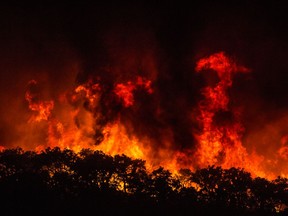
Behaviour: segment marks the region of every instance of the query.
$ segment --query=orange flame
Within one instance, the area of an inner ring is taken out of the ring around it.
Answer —
[[[43,121],[47,122],[47,145],[50,147],[68,148],[78,152],[83,148],[89,148],[95,150],[101,150],[106,153],[113,155],[122,153],[134,158],[145,158],[143,147],[136,136],[128,136],[125,126],[121,124],[117,118],[115,121],[104,126],[103,131],[104,138],[100,145],[95,145],[94,137],[95,123],[95,117],[97,120],[97,116],[93,115],[90,111],[96,108],[99,104],[99,99],[101,92],[101,85],[98,83],[94,84],[90,79],[88,82],[78,86],[76,86],[70,95],[68,95],[69,100],[63,100],[62,97],[60,101],[64,106],[64,102],[68,104],[70,99],[72,104],[81,102],[89,105],[87,110],[80,105],[73,108],[70,112],[66,112],[67,118],[64,118],[63,122],[56,118],[56,116],[52,116],[51,112],[53,109],[54,101],[36,101],[35,96],[28,90],[26,93],[25,97],[29,104],[29,109],[38,112],[36,116],[33,115],[28,123]],[[151,87],[151,81],[138,76],[135,82],[129,81],[125,84],[116,84],[114,91],[120,100],[121,99],[124,107],[132,106],[134,103],[134,91],[140,88],[144,89],[147,93],[151,94],[153,91]],[[48,146],[42,145],[38,145],[35,150],[39,152],[45,149]],[[28,85],[36,85],[38,84],[35,80],[31,80]]]
[[[242,66],[238,66],[233,60],[229,58],[222,52],[220,52],[200,60],[196,67],[196,71],[200,72],[206,69],[211,69],[216,71],[220,81],[214,86],[208,86],[204,88],[202,93],[204,98],[199,104],[199,115],[197,118],[198,122],[202,125],[202,133],[197,136],[199,142],[196,154],[200,167],[204,167],[210,165],[220,165],[224,168],[237,167],[241,167],[255,175],[261,176],[263,173],[260,166],[262,161],[262,157],[256,155],[248,155],[246,148],[242,144],[242,136],[244,131],[244,127],[241,123],[240,118],[241,113],[237,112],[237,108],[232,107],[229,103],[230,102],[228,92],[233,83],[233,74],[240,73],[246,73],[250,70]],[[225,115],[228,115],[226,122],[217,123],[217,117],[219,116],[225,119]]]
[[[5,147],[0,145],[0,152],[5,150]]]
[[[51,101],[46,101],[42,102],[36,101],[36,95],[33,95],[28,89],[25,94],[25,99],[28,101],[29,105],[29,109],[33,111],[37,112],[37,114],[31,117],[30,120],[32,122],[39,122],[43,120],[48,120],[54,107],[54,103],[51,99]],[[35,85],[38,83],[34,80],[29,81],[29,85]]]
[[[198,137],[199,141],[198,156],[201,164],[205,166],[210,165],[217,164],[220,159],[220,154],[226,154],[226,149],[224,145],[233,146],[239,142],[243,129],[240,124],[228,125],[230,127],[214,125],[214,118],[217,112],[222,111],[229,111],[228,105],[229,103],[229,98],[227,92],[228,88],[232,86],[232,74],[238,72],[246,72],[247,69],[244,70],[236,65],[222,53],[217,53],[207,58],[201,59],[196,66],[196,71],[199,72],[205,69],[211,69],[216,71],[220,79],[219,83],[214,87],[205,87],[202,93],[205,99],[199,104],[199,110],[200,114],[197,119],[202,124],[203,130],[202,134]]]
[[[103,114],[98,110],[110,108],[101,107],[106,88],[98,79],[97,82],[90,80],[86,83],[77,86],[68,93],[63,94],[59,101],[40,101],[39,95],[33,94],[31,90],[27,90],[25,96],[32,114],[29,123],[38,123],[43,122],[47,124],[47,144],[36,147],[36,151],[40,151],[48,147],[68,148],[78,152],[83,148],[89,148],[93,150],[100,150],[109,155],[125,154],[129,157],[146,160],[147,167],[151,169],[162,165],[173,173],[182,168],[189,168],[193,170],[211,165],[218,165],[224,168],[237,167],[243,168],[255,175],[272,179],[276,174],[269,172],[265,168],[264,157],[254,152],[249,153],[242,142],[243,134],[245,130],[241,120],[241,108],[232,105],[229,96],[229,91],[233,84],[233,78],[236,73],[248,73],[249,69],[235,63],[233,59],[226,56],[222,51],[198,61],[195,69],[197,73],[207,70],[214,70],[217,74],[219,81],[202,89],[203,99],[197,104],[196,121],[201,126],[201,132],[195,135],[197,142],[196,148],[186,149],[181,151],[174,148],[174,133],[169,127],[165,131],[165,137],[161,139],[161,147],[156,148],[157,144],[148,137],[140,137],[129,130],[129,126],[121,120],[121,110],[112,119],[103,122]],[[137,102],[136,92],[140,90],[149,95],[153,94],[152,84],[151,80],[139,76],[132,80],[113,84],[111,92],[112,97],[108,99],[120,106],[122,110],[134,106]],[[284,160],[288,159],[288,153],[287,137],[283,137],[282,145],[278,152],[279,156]],[[96,131],[101,131],[100,141],[96,141]],[[38,84],[33,79],[28,86],[32,87]],[[56,105],[58,110],[54,110],[54,102]],[[268,162],[277,165],[277,161]],[[108,106],[110,102],[104,101]]]

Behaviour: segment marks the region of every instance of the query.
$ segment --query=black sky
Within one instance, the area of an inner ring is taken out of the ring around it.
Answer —
[[[285,90],[286,70],[285,58],[287,53],[288,20],[287,9],[282,1],[238,1],[242,3],[219,1],[197,1],[193,3],[181,3],[177,1],[167,1],[152,3],[147,2],[129,3],[87,3],[83,2],[69,3],[58,3],[52,1],[48,3],[20,4],[1,5],[1,48],[2,62],[23,61],[23,56],[31,57],[41,62],[47,60],[47,46],[58,46],[62,44],[70,47],[85,62],[92,65],[109,59],[103,40],[106,33],[115,29],[122,38],[127,30],[128,40],[132,38],[129,34],[144,31],[148,32],[153,35],[156,45],[169,61],[169,66],[177,68],[182,66],[188,58],[195,61],[200,57],[222,50],[234,56],[255,71],[261,88],[261,94],[264,94],[272,100],[279,102],[273,95],[278,94],[282,95]],[[34,65],[33,59],[27,59]],[[141,39],[139,43],[144,43]]]

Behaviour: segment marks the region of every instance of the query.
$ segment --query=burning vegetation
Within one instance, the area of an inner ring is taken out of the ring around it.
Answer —
[[[99,75],[92,74],[88,80],[62,92],[54,98],[43,99],[45,94],[41,95],[41,84],[35,80],[29,81],[25,95],[26,101],[30,114],[26,125],[32,125],[37,128],[27,133],[40,133],[40,143],[32,148],[22,143],[21,147],[27,150],[35,150],[39,153],[47,147],[59,147],[63,149],[70,149],[78,153],[84,148],[102,151],[106,154],[113,156],[117,154],[124,154],[132,158],[145,160],[149,169],[154,169],[160,166],[165,167],[175,174],[181,169],[187,168],[194,171],[209,166],[220,166],[226,169],[234,167],[244,169],[255,177],[264,177],[271,180],[280,175],[285,178],[287,172],[283,169],[279,174],[277,170],[271,170],[271,164],[276,165],[287,160],[286,153],[285,137],[282,138],[282,144],[276,152],[280,155],[276,159],[247,150],[243,141],[243,136],[245,132],[245,126],[242,121],[241,104],[236,104],[232,99],[231,89],[236,75],[241,74],[246,75],[252,70],[238,64],[235,60],[228,56],[223,51],[200,59],[196,62],[195,71],[200,77],[205,75],[209,78],[204,80],[204,84],[199,93],[199,100],[190,108],[189,115],[185,121],[189,128],[185,128],[181,131],[173,130],[174,126],[167,117],[167,111],[157,99],[161,93],[154,76],[148,77],[136,75],[130,79],[120,82],[109,79],[105,79]],[[178,135],[187,137],[188,145],[183,145]],[[213,75],[214,79],[210,80]]]
[[[280,3],[274,4],[259,3],[247,0],[235,5],[211,1],[195,2],[188,4],[167,1],[151,5],[147,3],[115,4],[105,3],[50,5],[46,4],[3,5],[0,15],[0,69],[0,188],[7,199],[3,198],[8,213],[15,207],[10,203],[21,203],[27,184],[32,191],[30,201],[37,203],[51,214],[55,213],[39,202],[37,193],[47,197],[46,203],[53,200],[54,209],[63,211],[64,216],[70,197],[74,206],[80,200],[79,208],[87,203],[105,208],[109,208],[109,200],[117,207],[116,199],[124,202],[117,206],[126,210],[131,203],[141,209],[156,207],[159,214],[169,211],[179,213],[176,209],[182,206],[187,209],[193,205],[193,211],[200,214],[209,214],[218,208],[238,211],[252,215],[262,211],[266,214],[287,214],[288,141],[287,58],[287,13]],[[65,209],[59,207],[58,201],[66,205]],[[26,205],[20,205],[17,216]],[[210,211],[205,212],[205,205],[209,205]]]

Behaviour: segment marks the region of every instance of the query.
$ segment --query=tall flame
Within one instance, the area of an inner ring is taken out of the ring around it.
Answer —
[[[52,100],[41,101],[40,96],[31,91],[32,87],[38,85],[37,81],[33,80],[29,82],[25,96],[29,108],[32,112],[28,124],[37,124],[45,122],[47,126],[47,132],[46,136],[47,144],[39,145],[35,150],[40,151],[49,146],[54,147],[68,148],[78,152],[83,148],[89,148],[95,150],[101,150],[105,153],[113,155],[118,154],[124,154],[133,158],[140,158],[146,160],[148,167],[164,166],[174,173],[181,168],[188,168],[192,169],[201,168],[211,165],[218,165],[224,168],[237,167],[244,168],[255,176],[274,178],[275,174],[267,172],[264,165],[264,158],[255,152],[249,153],[242,142],[245,129],[241,121],[241,108],[232,103],[229,97],[229,92],[233,84],[234,75],[238,73],[249,73],[249,69],[237,64],[233,59],[226,56],[223,52],[219,52],[198,61],[194,70],[198,73],[215,71],[217,75],[218,81],[203,88],[201,92],[203,98],[199,102],[194,115],[197,123],[201,128],[199,133],[192,132],[197,144],[183,150],[175,149],[174,132],[167,126],[164,138],[159,139],[160,145],[153,139],[146,135],[142,137],[137,133],[133,133],[133,126],[123,120],[122,111],[129,112],[138,102],[139,98],[135,96],[137,91],[142,91],[153,98],[152,81],[147,78],[139,76],[125,82],[116,82],[111,85],[103,84],[100,78],[92,79],[85,83],[76,86],[71,90],[64,93],[60,96],[58,101]],[[285,161],[288,157],[287,138],[284,137],[278,153]]]
[[[245,129],[241,122],[241,113],[237,107],[233,107],[230,103],[230,99],[228,93],[229,88],[231,88],[233,83],[233,75],[237,73],[245,73],[249,72],[249,69],[238,65],[231,59],[222,52],[211,55],[207,58],[203,58],[197,63],[196,72],[200,72],[204,70],[215,70],[219,78],[219,82],[214,86],[207,86],[202,91],[204,98],[199,104],[199,115],[196,120],[202,125],[202,130],[201,134],[197,136],[198,142],[198,147],[196,152],[196,156],[201,167],[204,167],[210,165],[220,165],[225,168],[236,167],[242,167],[254,174],[259,175],[263,175],[260,167],[262,160],[260,156],[248,154],[246,149],[242,144],[242,136]],[[219,117],[223,121],[217,121]]]
[[[199,147],[197,151],[197,155],[200,163],[203,166],[219,164],[226,166],[233,166],[238,165],[243,162],[243,157],[246,157],[246,152],[241,143],[241,136],[244,128],[239,121],[239,114],[233,111],[229,106],[228,90],[232,85],[232,80],[233,74],[240,72],[241,73],[249,71],[246,68],[237,66],[232,60],[226,57],[222,51],[221,53],[217,53],[207,58],[201,59],[196,66],[196,71],[200,72],[206,69],[211,69],[216,71],[220,81],[214,86],[208,86],[203,89],[202,94],[204,95],[204,99],[199,104],[199,116],[196,118],[203,127],[202,132],[198,137],[199,143]],[[217,115],[227,115],[227,118],[233,118],[231,119],[227,119],[228,123],[221,125],[215,123]]]

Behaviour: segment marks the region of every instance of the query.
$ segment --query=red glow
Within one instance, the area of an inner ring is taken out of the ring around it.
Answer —
[[[138,76],[122,82],[116,81],[109,86],[98,77],[76,86],[71,89],[61,93],[58,100],[41,100],[42,95],[33,88],[41,84],[34,80],[29,81],[25,96],[29,108],[32,112],[28,124],[40,124],[46,131],[42,142],[36,147],[36,151],[40,151],[48,147],[68,148],[78,152],[83,148],[89,148],[95,150],[100,150],[109,155],[124,154],[130,157],[146,160],[148,169],[163,166],[175,174],[180,168],[189,168],[193,170],[197,168],[204,168],[210,165],[218,165],[224,168],[241,167],[255,175],[272,179],[276,176],[277,171],[269,170],[269,164],[278,164],[280,160],[288,160],[287,137],[283,136],[281,148],[275,153],[279,158],[266,160],[264,156],[255,151],[249,152],[243,142],[243,135],[245,131],[245,126],[242,122],[242,116],[241,107],[231,104],[229,91],[233,86],[233,80],[236,73],[247,73],[251,70],[238,64],[221,51],[198,61],[194,70],[198,73],[216,71],[218,81],[212,85],[208,84],[201,90],[202,98],[198,103],[197,107],[191,107],[191,112],[193,123],[199,125],[200,129],[196,132],[191,130],[191,135],[196,138],[196,144],[182,150],[175,147],[180,144],[175,142],[175,133],[170,125],[163,127],[159,140],[140,133],[135,133],[134,128],[138,126],[131,124],[130,120],[123,121],[123,112],[133,112],[141,108],[130,109],[139,103],[143,94],[152,98],[158,96],[152,88],[153,83],[149,78]],[[157,109],[156,117],[161,116],[161,109]],[[165,124],[165,120],[161,119],[161,124]],[[286,172],[282,172],[282,176],[286,176]],[[137,92],[142,92],[138,96]]]
[[[119,97],[117,98],[121,99],[124,106],[124,107],[128,107],[133,105],[134,103],[134,96],[133,92],[138,88],[142,88],[146,90],[150,95],[153,91],[151,87],[151,82],[150,80],[146,80],[141,77],[137,77],[137,79],[135,83],[129,81],[126,83],[125,84],[121,83],[116,84],[115,89],[115,94]]]
[[[40,121],[44,120],[48,120],[54,107],[54,103],[52,100],[48,101],[37,101],[37,96],[32,94],[28,89],[25,94],[25,99],[28,101],[29,105],[29,109],[36,112],[36,114],[31,117],[30,120],[31,121],[39,122]],[[34,79],[29,82],[29,86],[37,85],[37,83]]]

